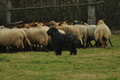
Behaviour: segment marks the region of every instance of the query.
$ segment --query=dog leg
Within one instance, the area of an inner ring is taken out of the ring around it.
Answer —
[[[74,47],[73,52],[74,50],[74,55],[78,54],[77,53],[77,51]]]
[[[57,49],[55,51],[56,55],[61,55],[62,51],[63,50]]]

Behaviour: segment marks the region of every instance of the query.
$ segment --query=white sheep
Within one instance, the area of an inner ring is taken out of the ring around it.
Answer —
[[[23,41],[23,37],[21,33],[15,30],[7,29],[0,29],[0,46],[7,47],[14,47],[15,46],[17,48],[23,49],[24,47]]]
[[[23,40],[25,48],[24,50],[27,51],[28,47],[31,47],[32,46],[31,43],[28,38],[26,32],[22,29],[17,28],[14,28],[10,30],[15,30],[20,32],[22,34],[23,38]]]
[[[83,25],[85,25],[87,29],[87,36],[86,47],[92,46],[93,47],[92,43],[91,42],[93,39],[95,42],[94,32],[97,26],[95,25],[90,25],[86,23],[83,23]]]
[[[58,27],[59,25],[57,24],[60,24],[55,22],[55,21],[50,21],[49,24],[50,27]]]
[[[39,45],[38,50],[39,52],[40,50],[40,45],[43,45],[44,46],[46,51],[47,51],[46,47],[48,44],[48,36],[45,30],[41,28],[37,27],[33,27],[35,28],[24,29],[26,28],[22,29],[27,33],[28,38],[32,44],[34,44]],[[33,45],[32,47],[34,47]]]
[[[113,46],[110,40],[111,34],[111,32],[107,25],[105,24],[103,20],[99,20],[99,22],[97,24],[97,28],[95,30],[94,34],[97,46],[98,46],[103,45],[105,49],[106,43],[106,41],[109,40],[109,42],[111,45],[112,48]],[[99,45],[99,44],[100,44],[101,45]]]
[[[86,26],[78,24],[74,25],[73,24],[74,28],[75,28],[80,31],[79,32],[79,33],[83,41],[83,47],[85,45],[87,38],[87,30]]]
[[[0,29],[6,28],[7,27],[1,26],[0,25]]]

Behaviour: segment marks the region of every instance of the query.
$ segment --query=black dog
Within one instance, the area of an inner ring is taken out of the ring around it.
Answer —
[[[52,42],[52,44],[54,48],[56,55],[61,55],[62,51],[63,47],[64,48],[70,51],[70,55],[72,55],[74,53],[75,56],[77,52],[76,48],[80,48],[81,47],[81,43],[79,39],[77,39],[75,35],[69,33],[65,34],[63,34],[59,33],[57,29],[55,28],[50,28],[47,32],[47,34],[51,36]]]

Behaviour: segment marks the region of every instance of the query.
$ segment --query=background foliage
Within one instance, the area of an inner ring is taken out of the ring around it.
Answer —
[[[87,22],[88,17],[87,16],[87,6],[79,6],[73,7],[67,7],[51,8],[33,9],[12,11],[12,22],[21,21],[21,20],[27,23],[35,21],[42,22],[48,22],[52,20],[59,21],[67,20],[70,21],[76,20],[83,21]],[[117,29],[119,29],[120,25],[120,0],[104,0],[104,4],[99,4],[95,5],[96,9],[96,18],[97,20],[101,19],[105,19],[105,23],[112,28]],[[87,0],[10,0],[12,4],[12,8],[18,8],[35,7],[47,6],[62,5],[79,4],[87,3]],[[0,25],[5,24],[6,24],[6,12],[4,11],[0,11]],[[0,0],[0,10],[5,10],[6,8],[7,0]],[[99,0],[94,0],[94,2],[101,1]]]

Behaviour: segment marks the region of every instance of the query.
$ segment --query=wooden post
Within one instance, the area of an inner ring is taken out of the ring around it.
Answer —
[[[9,11],[7,11],[7,24],[10,24],[11,22],[11,12]],[[10,10],[11,8],[11,2],[8,0],[7,6],[7,10]]]
[[[88,22],[86,23],[91,24],[96,24],[96,20],[95,9],[95,5],[89,5],[88,8]],[[88,0],[88,3],[93,3],[93,0]]]

